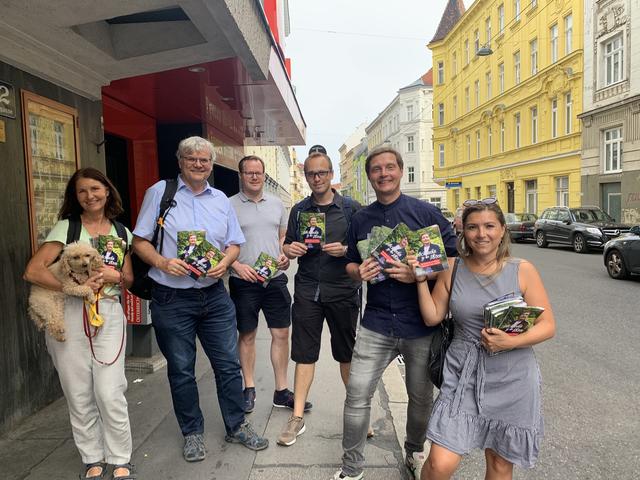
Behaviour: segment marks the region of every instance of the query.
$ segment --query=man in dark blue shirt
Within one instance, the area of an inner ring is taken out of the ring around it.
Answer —
[[[433,328],[425,325],[420,314],[413,270],[406,264],[395,260],[392,267],[384,270],[391,278],[373,285],[369,284],[367,291],[367,303],[353,353],[343,419],[343,468],[335,474],[334,479],[360,480],[363,475],[364,449],[370,416],[371,399],[382,374],[389,363],[399,354],[403,355],[406,368],[406,385],[408,397],[405,449],[406,453],[406,464],[415,479],[419,479],[424,456],[423,452],[427,423],[431,410],[433,385],[428,381],[427,364]],[[447,255],[456,256],[455,236],[448,221],[435,206],[400,193],[400,183],[403,172],[403,163],[400,153],[390,148],[383,147],[372,151],[366,159],[365,168],[369,180],[376,193],[377,201],[353,215],[347,238],[347,272],[354,280],[368,282],[377,275],[382,267],[373,257],[362,259],[357,249],[357,242],[364,239],[374,226],[384,225],[392,228],[402,222],[414,231],[437,223],[441,231]]]

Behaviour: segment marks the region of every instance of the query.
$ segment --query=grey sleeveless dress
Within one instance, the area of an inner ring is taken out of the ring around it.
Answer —
[[[516,349],[490,357],[480,343],[480,333],[483,326],[483,305],[499,296],[512,292],[520,293],[518,279],[519,259],[510,259],[498,276],[492,278],[470,272],[461,259],[452,292],[450,305],[455,321],[455,336],[445,358],[443,381],[440,393],[434,405],[428,426],[427,439],[462,456],[475,448],[483,449],[490,448],[507,460],[523,468],[532,468],[536,462],[543,433],[543,421],[541,413],[541,380],[538,366],[532,347]]]

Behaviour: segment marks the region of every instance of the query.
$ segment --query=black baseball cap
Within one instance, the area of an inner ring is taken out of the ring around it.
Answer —
[[[311,155],[313,153],[318,152],[326,155],[328,153],[327,152],[324,146],[320,145],[314,145],[309,149],[309,153],[307,154]]]

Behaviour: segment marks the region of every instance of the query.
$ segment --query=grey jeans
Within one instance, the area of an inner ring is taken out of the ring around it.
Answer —
[[[361,327],[358,332],[353,354],[343,416],[343,464],[342,471],[345,475],[354,476],[362,473],[364,461],[364,450],[370,418],[371,400],[384,371],[393,359],[399,354],[403,354],[406,370],[406,385],[408,397],[405,451],[409,456],[414,452],[421,452],[426,438],[426,429],[433,402],[433,386],[427,376],[427,364],[432,336],[409,339],[388,337]]]

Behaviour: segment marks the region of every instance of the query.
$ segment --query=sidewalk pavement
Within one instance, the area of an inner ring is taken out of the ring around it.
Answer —
[[[152,374],[128,373],[129,386],[127,394],[134,446],[132,463],[136,466],[139,480],[167,480],[178,479],[201,480],[257,480],[330,479],[341,464],[342,415],[345,392],[339,374],[338,364],[331,358],[328,328],[324,330],[322,349],[309,399],[314,405],[313,410],[305,415],[306,431],[291,447],[280,447],[275,442],[290,413],[288,409],[272,408],[274,382],[269,356],[270,334],[262,320],[257,337],[256,387],[257,399],[255,411],[247,416],[258,432],[262,433],[271,441],[268,449],[255,453],[240,445],[225,443],[212,370],[205,355],[199,350],[196,370],[200,392],[200,404],[205,417],[205,439],[208,452],[205,461],[187,464],[182,457],[183,439],[174,416],[165,367]],[[52,480],[77,479],[82,467],[71,433],[65,399],[61,398],[25,420],[16,428],[0,439],[0,477],[5,479]],[[371,424],[375,431],[375,437],[367,441],[365,479],[405,480],[409,478],[405,468],[403,449],[407,401],[401,366],[394,360],[385,373],[372,401]],[[294,363],[289,364],[289,386],[293,389]]]

